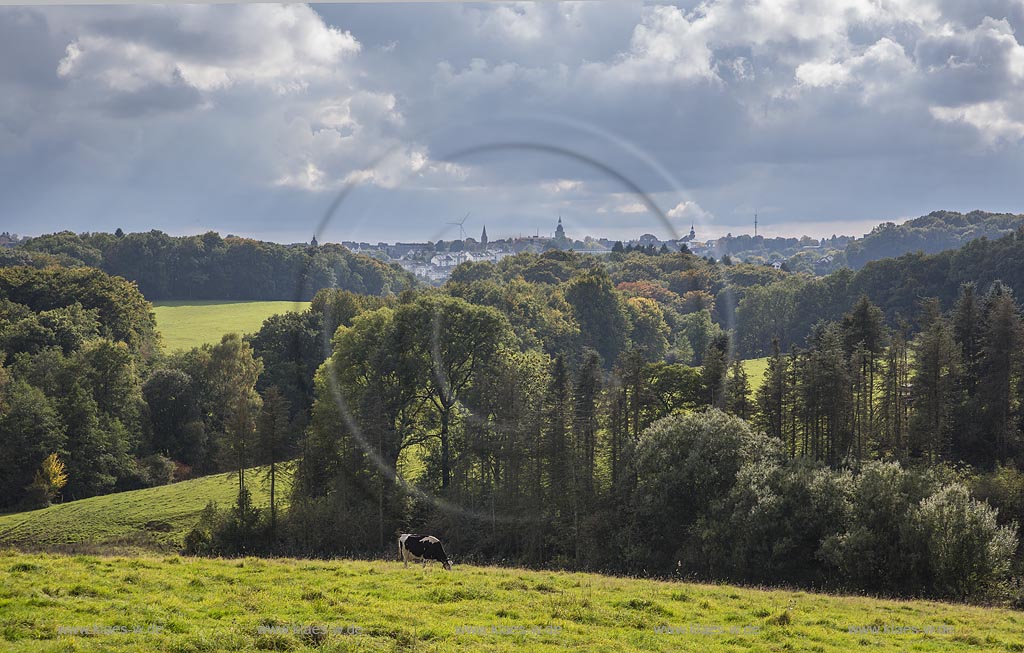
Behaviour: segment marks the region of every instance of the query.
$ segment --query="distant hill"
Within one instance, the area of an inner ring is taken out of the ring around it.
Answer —
[[[863,238],[852,241],[846,248],[846,264],[855,269],[859,269],[869,262],[919,251],[930,254],[958,248],[971,241],[983,238],[994,239],[1013,231],[1024,224],[1024,214],[994,213],[975,211],[964,214],[948,211],[936,211],[927,215],[899,224],[888,222],[879,225]]]

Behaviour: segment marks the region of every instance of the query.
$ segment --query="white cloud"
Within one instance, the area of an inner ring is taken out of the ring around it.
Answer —
[[[805,62],[797,67],[795,73],[797,80],[804,85],[814,87],[836,86],[845,83],[849,78],[849,69],[841,63],[829,61],[825,62],[817,62]]]
[[[1008,103],[1003,101],[985,102],[955,107],[931,107],[931,113],[937,119],[944,122],[966,124],[978,130],[983,136],[987,144],[994,146],[1006,142],[1017,142],[1024,138],[1024,116],[1014,116]]]
[[[266,85],[281,93],[300,90],[313,78],[321,78],[333,73],[344,58],[360,51],[360,43],[348,32],[327,26],[317,14],[306,5],[265,5],[152,7],[146,16],[157,25],[175,24],[175,38],[147,39],[144,33],[133,33],[110,28],[111,22],[83,26],[82,33],[69,44],[56,72],[65,79],[97,82],[114,91],[134,92],[151,85],[171,85],[182,83],[201,91],[212,91],[240,84]]]
[[[616,82],[648,84],[670,81],[696,81],[717,79],[712,62],[712,54],[705,31],[702,27],[690,21],[680,8],[668,5],[645,8],[641,22],[634,29],[628,52],[623,53],[614,64],[592,64],[586,68],[592,74],[601,78]]]
[[[542,188],[547,192],[553,194],[564,193],[572,191],[577,191],[583,188],[583,182],[578,180],[564,179],[560,179],[549,182],[542,183]]]
[[[856,85],[861,93],[861,101],[868,102],[876,100],[886,92],[905,83],[914,73],[914,65],[900,44],[890,38],[883,37],[859,53],[838,61],[811,61],[800,64],[795,71],[795,77],[801,86],[811,88],[820,88]]]
[[[712,217],[709,213],[702,208],[697,202],[690,200],[685,200],[680,202],[666,213],[668,217],[676,219],[696,221],[703,221]]]

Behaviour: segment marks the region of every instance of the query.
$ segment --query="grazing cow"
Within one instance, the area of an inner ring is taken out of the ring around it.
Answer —
[[[432,560],[440,562],[446,570],[450,570],[452,566],[452,561],[446,552],[440,540],[434,536],[414,534],[401,534],[398,540],[399,554],[407,568],[409,560],[422,561],[425,568],[428,561]]]

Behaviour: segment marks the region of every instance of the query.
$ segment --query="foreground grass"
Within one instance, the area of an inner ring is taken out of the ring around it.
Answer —
[[[436,566],[425,571],[390,561],[308,561],[284,559],[221,560],[174,557],[76,557],[0,552],[0,649],[13,652],[60,651],[231,651],[270,650],[375,651],[615,651],[993,651],[1024,650],[1024,615],[1012,611],[918,601],[905,602],[608,577],[591,574],[461,566],[448,573]],[[92,629],[94,634],[58,634],[61,627]],[[891,632],[850,632],[863,625]]]
[[[249,333],[258,331],[264,320],[273,315],[290,311],[302,311],[309,307],[309,302],[276,301],[175,301],[153,302],[158,331],[162,334],[164,348],[168,351],[188,349],[207,343],[218,343],[223,335],[230,332]]]
[[[0,545],[36,548],[64,548],[82,545],[97,548],[113,545],[129,545],[165,549],[180,549],[185,535],[196,523],[202,510],[211,499],[225,509],[235,501],[237,490],[237,475],[230,473],[208,476],[164,486],[94,497],[56,505],[44,509],[0,516]],[[247,483],[256,506],[266,506],[269,502],[269,493],[262,477],[262,469],[247,470]],[[287,478],[279,476],[279,497],[286,497],[288,489]]]

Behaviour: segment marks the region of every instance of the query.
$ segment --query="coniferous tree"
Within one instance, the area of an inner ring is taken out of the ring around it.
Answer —
[[[962,403],[955,416],[956,425],[954,430],[953,453],[957,459],[969,461],[975,460],[978,453],[983,450],[984,426],[982,399],[978,394],[980,380],[983,351],[982,341],[984,325],[983,303],[977,294],[976,285],[972,282],[961,284],[958,298],[953,310],[952,321],[955,339],[959,347],[961,364],[958,384],[963,388]]]
[[[548,490],[547,503],[556,523],[567,529],[572,522],[576,491],[574,485],[572,455],[574,448],[571,442],[571,402],[569,378],[564,359],[560,356],[554,359],[546,401],[546,472]]]
[[[729,345],[728,335],[722,334],[717,336],[709,343],[704,355],[701,376],[702,386],[704,390],[704,399],[707,405],[721,409],[725,407],[726,395],[726,377],[728,369]]]
[[[767,434],[783,442],[784,438],[785,412],[787,396],[787,375],[788,361],[781,355],[778,338],[773,338],[772,347],[772,354],[768,360],[762,385],[758,388],[756,401],[758,412],[758,422]],[[788,450],[789,456],[795,456],[795,448],[791,446]]]
[[[750,386],[748,376],[741,361],[737,359],[733,361],[730,366],[725,388],[726,400],[726,410],[731,413],[743,419],[750,419],[752,412],[752,405],[750,399]]]
[[[875,381],[879,359],[882,354],[887,337],[882,311],[862,294],[852,310],[844,316],[842,324],[845,351],[850,362],[849,366],[853,388],[853,398],[851,430],[854,438],[855,454],[859,460],[864,457],[868,439],[875,433],[875,404],[876,386]]]
[[[991,466],[998,460],[1005,460],[1014,443],[1015,426],[1013,422],[1014,398],[1014,383],[1020,357],[1018,345],[1020,341],[1021,322],[1018,308],[1010,289],[996,281],[985,298],[983,309],[984,321],[981,331],[978,394],[983,409],[981,416],[985,435],[984,450],[972,452],[971,458],[975,462]]]
[[[583,506],[588,507],[593,505],[595,490],[595,469],[600,407],[599,403],[602,387],[600,356],[592,350],[585,353],[575,384],[573,401],[574,411],[573,420],[574,440],[579,446],[579,456],[581,471],[581,493]]]
[[[287,401],[276,386],[272,386],[263,394],[263,404],[257,420],[257,441],[259,449],[258,457],[268,464],[267,473],[270,495],[270,523],[271,533],[275,533],[277,525],[277,507],[276,494],[278,473],[282,461],[286,460],[290,436],[289,407]]]
[[[923,302],[920,322],[922,329],[912,343],[914,366],[912,381],[911,400],[914,407],[910,422],[910,455],[933,464],[948,456],[951,447],[954,409],[959,405],[956,382],[959,366],[959,350],[954,339],[952,323],[941,314],[938,300],[930,299]]]
[[[910,327],[904,322],[892,334],[889,345],[880,366],[882,379],[879,391],[879,407],[880,453],[903,461],[907,454],[907,440],[909,413],[909,392],[910,386],[909,351],[906,333]]]

